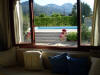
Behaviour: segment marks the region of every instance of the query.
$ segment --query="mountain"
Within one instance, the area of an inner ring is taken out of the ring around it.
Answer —
[[[72,11],[73,5],[70,3],[66,3],[62,5],[62,8],[65,9],[65,13],[66,11],[69,15]]]
[[[39,16],[41,13],[45,13],[47,15],[51,15],[53,13],[59,13],[65,15],[69,15],[72,11],[73,5],[70,3],[66,3],[61,6],[59,6],[55,4],[50,4],[43,6],[42,6],[38,4],[34,3],[33,5],[34,9],[34,14],[35,16]],[[23,11],[25,14],[29,12],[29,5],[28,1],[21,3]]]
[[[21,2],[22,9],[25,15],[26,14],[29,12],[29,2],[27,1],[22,3]]]

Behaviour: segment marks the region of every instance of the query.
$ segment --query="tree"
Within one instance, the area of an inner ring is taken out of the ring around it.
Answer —
[[[81,15],[85,17],[91,16],[91,11],[92,13],[90,6],[86,3],[82,2],[84,3],[81,3]]]
[[[91,16],[91,11],[92,13],[91,9],[89,5],[83,2],[82,4],[81,2],[81,22],[84,23],[84,18],[87,17]]]
[[[70,15],[71,16],[77,16],[77,4],[76,3],[73,5],[72,12]]]
[[[53,17],[61,17],[61,14],[57,13],[54,13],[50,16]]]
[[[46,17],[46,15],[44,14],[40,14],[39,18],[40,17]]]
[[[74,26],[78,25],[77,24],[77,4],[75,3],[72,9],[72,13],[68,15],[71,16],[72,16],[72,18]]]
[[[84,22],[84,18],[87,17],[91,16],[91,12],[92,12],[90,7],[87,3],[81,2],[81,15],[82,19],[81,20],[83,24]],[[75,16],[73,17],[77,16],[77,3],[75,3],[73,7],[72,12],[69,16]]]
[[[87,3],[81,2],[81,13],[82,17],[84,14],[84,18],[85,17],[91,16],[91,12],[92,12],[90,7]],[[77,15],[77,4],[75,3],[73,7],[72,12],[70,15]]]

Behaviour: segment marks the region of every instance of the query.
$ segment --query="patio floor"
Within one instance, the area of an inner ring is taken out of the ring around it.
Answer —
[[[69,41],[61,42],[63,41],[59,42],[49,43],[36,43],[36,45],[40,45],[53,46],[64,46],[73,47],[77,47],[77,42],[75,41]]]
[[[59,36],[62,31],[62,29],[36,29],[35,32],[36,33],[35,36],[36,41],[36,45],[40,45],[53,46],[72,46],[70,47],[74,46],[72,47],[77,47],[77,42],[75,41],[60,41]],[[72,32],[77,32],[77,29],[66,29],[67,31],[67,33]]]

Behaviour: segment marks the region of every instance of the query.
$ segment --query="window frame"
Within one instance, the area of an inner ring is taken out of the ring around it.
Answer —
[[[93,11],[92,24],[92,28],[91,33],[93,33],[91,36],[91,37],[90,41],[91,39],[90,45],[86,44],[82,44],[81,41],[82,41],[81,36],[81,2],[80,5],[80,47],[85,47],[92,48],[96,48],[97,47],[93,46],[94,39],[93,41],[94,37],[93,39],[94,35],[94,29],[95,19],[95,14],[96,8],[97,0],[94,0],[94,6]],[[79,0],[80,2],[82,1],[80,0]]]
[[[31,34],[31,43],[24,43],[16,44],[15,42],[15,38],[14,34],[15,36],[14,31],[14,19],[12,14],[13,14],[13,2],[14,1],[10,0],[10,6],[9,4],[10,8],[10,15],[12,15],[10,18],[11,20],[10,21],[11,25],[12,29],[11,27],[12,31],[12,33],[13,37],[12,35],[13,43],[14,46],[19,46],[21,48],[31,48],[46,49],[52,49],[63,50],[67,50],[65,49],[70,50],[75,50],[73,51],[77,50],[82,51],[86,51],[84,50],[85,48],[87,52],[88,51],[87,48],[90,49],[96,48],[99,49],[100,47],[91,46],[85,45],[81,45],[81,10],[80,12],[81,8],[80,1],[82,0],[77,0],[77,27],[78,25],[77,34],[78,35],[77,42],[77,47],[65,46],[64,47],[58,46],[46,46],[42,45],[44,46],[36,45],[35,44],[35,36],[34,21],[34,15],[33,10],[34,12],[33,5],[33,0],[29,0],[29,5],[30,17],[31,15],[30,20]],[[95,0],[94,3],[95,5]],[[95,11],[95,8],[94,9]]]
[[[77,29],[77,35],[79,36],[77,37],[77,47],[65,46],[62,47],[62,46],[45,46],[45,45],[35,45],[35,41],[34,41],[34,45],[33,45],[35,48],[38,48],[39,47],[39,48],[57,48],[57,49],[66,49],[66,48],[69,49],[69,48],[78,48],[80,46],[80,24],[82,23],[80,22],[80,16],[81,14],[80,14],[80,0],[77,0],[77,27],[79,28]],[[34,37],[35,40],[35,37]],[[34,34],[35,35],[35,33]],[[34,6],[34,5],[33,5]],[[34,9],[33,10],[34,10]],[[78,12],[79,12],[79,13]],[[34,20],[33,20],[34,21]],[[79,38],[78,38],[79,37]]]

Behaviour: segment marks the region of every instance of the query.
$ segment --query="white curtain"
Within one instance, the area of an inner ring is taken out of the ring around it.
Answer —
[[[93,41],[94,39],[93,45],[96,46],[100,46],[100,0],[97,0],[95,8],[95,18],[94,22],[95,20],[94,29],[94,36]]]
[[[23,18],[22,9],[20,3],[20,1],[15,1],[14,8],[14,24],[15,36],[15,40],[17,44],[20,42],[24,42],[23,33]]]

